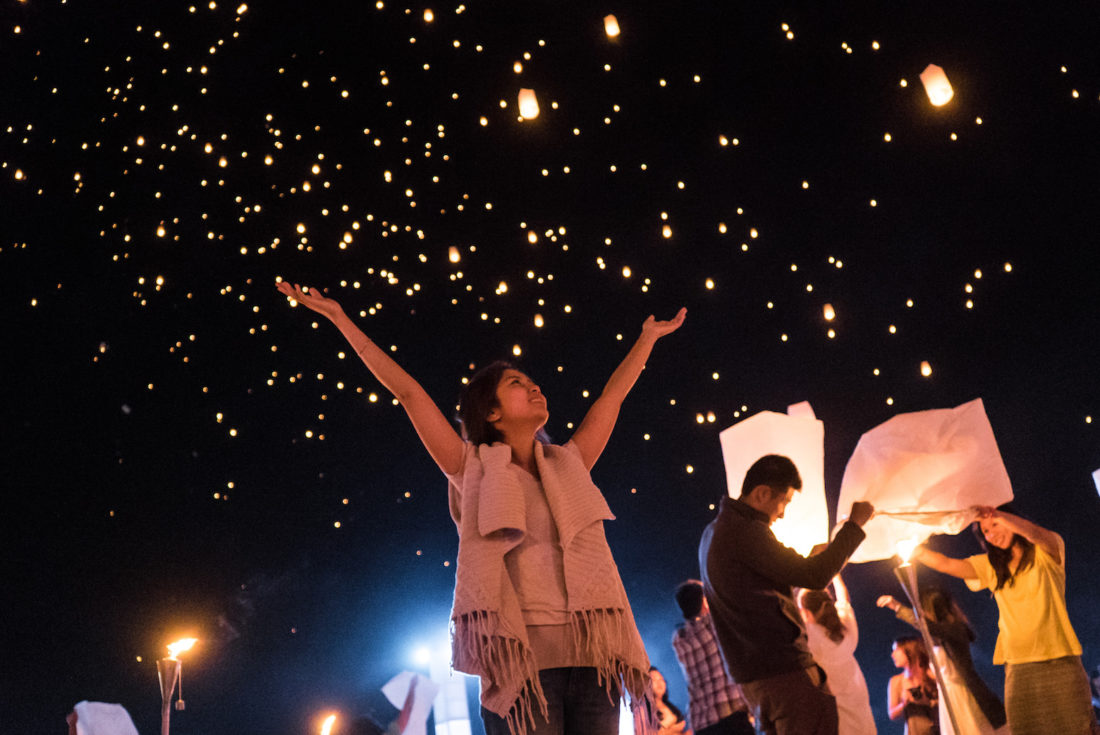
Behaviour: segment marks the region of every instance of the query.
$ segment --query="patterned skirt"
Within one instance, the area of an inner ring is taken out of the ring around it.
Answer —
[[[1006,664],[1005,695],[1008,724],[1013,735],[1048,735],[1055,732],[1061,735],[1091,735],[1097,731],[1088,679],[1079,656],[1068,656],[1051,660],[1019,664]]]

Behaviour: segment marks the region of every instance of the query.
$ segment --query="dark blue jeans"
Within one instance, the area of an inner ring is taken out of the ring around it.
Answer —
[[[600,682],[596,669],[591,667],[571,667],[539,670],[539,678],[548,704],[548,718],[543,719],[536,704],[534,735],[617,735],[619,723],[619,694],[617,685],[612,685],[612,696],[609,697],[604,683]],[[481,713],[486,735],[510,735],[504,719],[482,707]]]

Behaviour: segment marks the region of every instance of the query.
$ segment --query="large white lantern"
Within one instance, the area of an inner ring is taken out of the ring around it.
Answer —
[[[952,99],[954,94],[953,89],[943,69],[935,64],[929,64],[919,76],[932,105],[937,107],[945,105]]]
[[[804,402],[788,407],[788,414],[762,411],[724,430],[719,434],[727,478],[727,485],[729,497],[739,497],[746,471],[759,458],[768,454],[779,454],[789,457],[798,468],[802,481],[802,490],[795,493],[782,518],[772,524],[772,530],[778,541],[807,556],[814,545],[828,541],[829,521],[824,485],[824,425],[815,416],[809,404]]]
[[[539,107],[536,95],[533,89],[521,88],[518,97],[519,111],[522,118],[527,120],[536,118],[539,114]]]
[[[608,14],[604,19],[605,32],[609,38],[617,38],[620,34],[620,28],[616,16],[612,14]]]

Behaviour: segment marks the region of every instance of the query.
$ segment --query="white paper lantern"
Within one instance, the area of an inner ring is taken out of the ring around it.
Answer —
[[[523,88],[519,90],[518,100],[520,116],[524,119],[528,120],[536,118],[539,114],[539,107],[537,98],[533,89]]]
[[[929,64],[924,71],[919,75],[932,106],[942,106],[946,104],[952,99],[954,94],[953,89],[943,69],[935,64]]]
[[[838,518],[847,514],[853,501],[871,501],[877,514],[863,527],[866,538],[849,560],[858,563],[894,557],[897,541],[907,539],[924,540],[934,533],[957,534],[975,518],[974,506],[998,506],[1013,499],[1013,491],[980,398],[951,409],[938,409],[899,414],[862,435],[845,469],[837,509]]]
[[[772,530],[779,541],[806,556],[815,544],[828,541],[829,520],[824,488],[824,428],[807,402],[789,406],[787,415],[766,411],[758,413],[722,431],[719,436],[726,470],[728,495],[739,498],[745,473],[757,459],[768,454],[779,454],[789,457],[798,468],[802,481],[802,490],[795,493],[782,518],[771,525]]]
[[[615,38],[619,36],[620,32],[620,28],[616,16],[612,14],[608,14],[604,19],[605,32],[609,38]]]

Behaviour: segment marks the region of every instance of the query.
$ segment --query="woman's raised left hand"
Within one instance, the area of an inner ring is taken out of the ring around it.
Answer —
[[[642,329],[643,334],[647,334],[652,336],[657,339],[675,331],[683,324],[686,316],[686,307],[682,307],[671,320],[657,321],[653,315],[649,316],[644,323]]]

